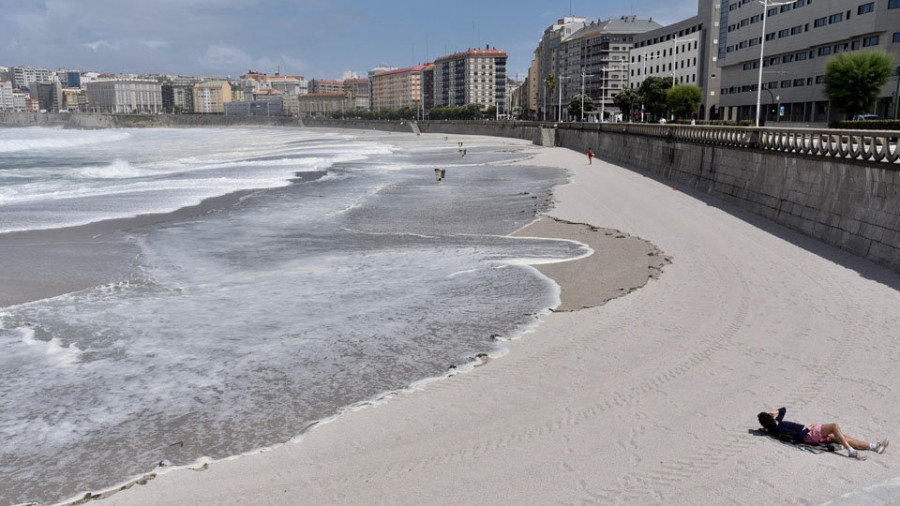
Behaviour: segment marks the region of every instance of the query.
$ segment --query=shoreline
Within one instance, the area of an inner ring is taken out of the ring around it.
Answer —
[[[660,181],[599,160],[589,167],[583,154],[559,148],[541,148],[531,165],[569,168],[573,176],[554,190],[555,207],[544,216],[563,222],[600,224],[649,241],[674,259],[662,277],[601,306],[544,315],[538,328],[507,345],[503,359],[390,398],[376,409],[360,409],[314,427],[299,442],[146,481],[146,485],[104,495],[103,504],[296,504],[300,503],[481,504],[514,503],[651,504],[749,504],[766,501],[820,503],[900,476],[900,453],[890,450],[863,463],[835,454],[812,455],[754,436],[756,411],[787,405],[797,420],[839,421],[847,433],[874,441],[888,435],[900,408],[896,315],[900,313],[900,275],[720,203],[712,205],[704,194],[680,191]],[[589,288],[594,277],[579,265],[576,278]]]
[[[664,267],[672,261],[649,242],[617,230],[601,228],[585,223],[576,223],[553,217],[552,209],[531,223],[512,233],[509,237],[568,240],[586,244],[593,251],[588,256],[571,260],[531,266],[560,287],[560,304],[548,312],[572,312],[601,306],[611,300],[630,294],[660,276]],[[495,359],[504,358],[510,351],[506,346],[498,355],[479,354],[476,362],[453,369],[443,376],[423,379],[399,391],[388,392],[377,398],[348,406],[332,417],[312,423],[308,430],[289,441],[241,455],[214,461],[203,457],[193,464],[167,469],[159,468],[125,483],[59,504],[70,505],[79,504],[88,500],[103,499],[105,503],[117,504],[120,499],[129,503],[131,491],[143,488],[133,486],[163,483],[172,476],[190,474],[185,471],[208,471],[223,465],[238,464],[274,453],[300,451],[306,439],[314,436],[317,430],[352,417],[365,408],[385,409],[398,399],[410,396],[427,398],[429,389],[439,388],[442,383],[452,381],[460,374],[469,375],[493,367]],[[545,314],[534,328],[524,330],[521,336],[508,340],[504,339],[506,345],[528,339],[527,335],[540,332]],[[590,273],[595,283],[585,283],[585,273]]]
[[[652,279],[657,279],[665,266],[672,261],[650,243],[615,230],[598,228],[587,224],[573,223],[543,215],[531,223],[513,233],[509,237],[569,240],[583,243],[591,247],[593,253],[586,257],[549,264],[541,264],[532,266],[557,284],[562,280],[560,305],[548,312],[572,312],[601,305],[639,289]],[[507,355],[509,348],[503,348],[498,354],[479,353],[474,362],[453,367],[444,375],[421,379],[400,390],[385,392],[374,398],[361,401],[342,408],[334,415],[311,423],[305,431],[287,441],[241,454],[218,459],[203,457],[190,464],[168,467],[162,466],[103,490],[86,492],[76,497],[55,504],[59,506],[74,506],[100,499],[105,503],[112,502],[122,493],[126,494],[137,485],[147,485],[156,480],[178,473],[204,471],[227,462],[239,462],[274,452],[299,450],[305,440],[317,429],[369,408],[382,408],[399,397],[414,395],[428,395],[426,391],[434,385],[451,379],[461,374],[470,374],[483,367],[490,367],[490,363]],[[607,276],[613,282],[604,284],[602,289],[592,289],[579,282],[586,271],[599,274],[610,266],[610,261],[621,269],[617,275]],[[524,329],[519,336],[503,339],[506,344],[517,342],[541,325],[540,320],[534,327]]]

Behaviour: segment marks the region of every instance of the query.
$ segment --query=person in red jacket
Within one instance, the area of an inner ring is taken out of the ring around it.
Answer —
[[[592,164],[593,153],[592,149],[589,148],[587,155],[589,160],[589,165]]]
[[[789,436],[796,440],[809,444],[832,443],[836,441],[847,448],[850,457],[860,460],[867,460],[865,456],[861,455],[857,450],[871,450],[882,454],[890,442],[887,438],[877,443],[870,443],[845,436],[837,423],[817,424],[804,425],[783,419],[787,409],[783,407],[774,412],[762,412],[758,414],[758,420],[760,424],[771,436]]]

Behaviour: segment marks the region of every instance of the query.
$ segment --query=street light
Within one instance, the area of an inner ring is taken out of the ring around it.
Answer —
[[[559,77],[558,90],[558,114],[557,121],[561,121],[561,110],[562,80],[565,79],[569,79],[570,77],[560,75]]]
[[[606,96],[605,91],[607,88],[605,85],[608,80],[608,72],[611,70],[621,71],[625,69],[620,67],[610,68],[608,63],[617,63],[624,66],[630,65],[630,62],[617,60],[604,60],[608,65],[599,69],[605,73],[605,74],[601,82],[600,93],[601,106],[600,121],[603,122],[605,114],[605,106]]]
[[[581,92],[581,122],[584,122],[584,105],[585,83],[585,77],[594,77],[594,75],[586,74],[583,67],[581,77],[582,77]]]
[[[766,34],[765,30],[768,10],[769,6],[780,6],[793,3],[792,1],[788,1],[776,3],[771,3],[767,0],[756,0],[763,5],[762,30],[760,45],[759,71],[758,78],[757,103],[756,106],[756,121],[755,126],[759,127],[761,104],[762,78],[764,55],[764,49]]]
[[[641,79],[641,85],[647,78],[646,63],[648,59],[658,59],[662,57],[662,56],[652,54],[648,57],[646,50],[643,54],[643,67]],[[644,104],[642,98],[641,105],[641,122],[644,122]]]

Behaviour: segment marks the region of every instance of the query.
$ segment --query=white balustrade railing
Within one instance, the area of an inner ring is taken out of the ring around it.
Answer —
[[[667,125],[632,123],[614,123],[610,124],[576,124],[560,125],[561,128],[604,131],[608,132],[666,138],[676,141],[704,144],[735,148],[757,149],[812,156],[819,156],[867,162],[900,163],[899,131],[839,130],[811,129],[734,127],[718,126]]]

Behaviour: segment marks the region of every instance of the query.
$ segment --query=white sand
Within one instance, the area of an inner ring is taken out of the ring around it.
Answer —
[[[102,504],[597,504],[712,504],[817,503],[900,475],[900,440],[892,426],[900,416],[900,292],[900,276],[705,198],[597,160],[589,167],[584,155],[558,148],[540,150],[538,163],[571,168],[574,182],[556,190],[558,205],[552,217],[620,230],[653,243],[673,260],[658,280],[600,307],[550,314],[537,331],[510,345],[510,354],[468,373],[427,385],[421,391],[399,395],[380,407],[357,411],[311,431],[301,443],[284,445],[265,453],[214,464],[204,471],[176,471],[107,498]],[[839,454],[810,454],[752,434],[757,411],[788,406],[788,418],[803,423],[839,421],[847,434],[870,439],[893,436],[896,446],[861,463]],[[592,276],[588,267],[579,276]]]

